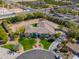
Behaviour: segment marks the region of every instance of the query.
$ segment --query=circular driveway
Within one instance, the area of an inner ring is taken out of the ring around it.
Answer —
[[[33,51],[26,52],[17,57],[16,59],[55,59],[55,55],[52,53],[47,51],[41,50],[31,50]]]

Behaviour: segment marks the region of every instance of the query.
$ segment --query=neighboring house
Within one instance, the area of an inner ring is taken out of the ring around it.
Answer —
[[[76,55],[79,56],[79,44],[75,43],[68,43],[67,45],[70,51]]]

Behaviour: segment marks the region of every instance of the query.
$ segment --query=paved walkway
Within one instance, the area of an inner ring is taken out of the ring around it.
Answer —
[[[38,38],[35,40],[37,41],[33,47],[33,49],[43,49],[43,45],[41,44],[40,43],[40,39]]]

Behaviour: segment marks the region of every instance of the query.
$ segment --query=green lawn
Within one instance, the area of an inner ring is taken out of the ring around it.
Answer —
[[[9,49],[12,51],[16,51],[17,50],[13,47],[15,46],[11,44],[7,44],[2,46],[1,47]]]
[[[36,43],[35,39],[29,38],[20,38],[19,40],[19,44],[20,42],[23,46],[24,50],[32,49],[32,46]]]
[[[50,45],[52,42],[48,42],[47,40],[41,40],[40,42],[44,47],[44,49],[48,49]]]
[[[5,43],[6,43],[8,39],[8,35],[5,31],[1,25],[0,26],[0,40],[2,40],[4,44]]]

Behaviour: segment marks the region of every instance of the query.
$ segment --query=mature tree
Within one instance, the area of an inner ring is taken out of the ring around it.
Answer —
[[[57,33],[53,36],[55,36],[55,38],[59,38],[61,34],[62,33]]]

